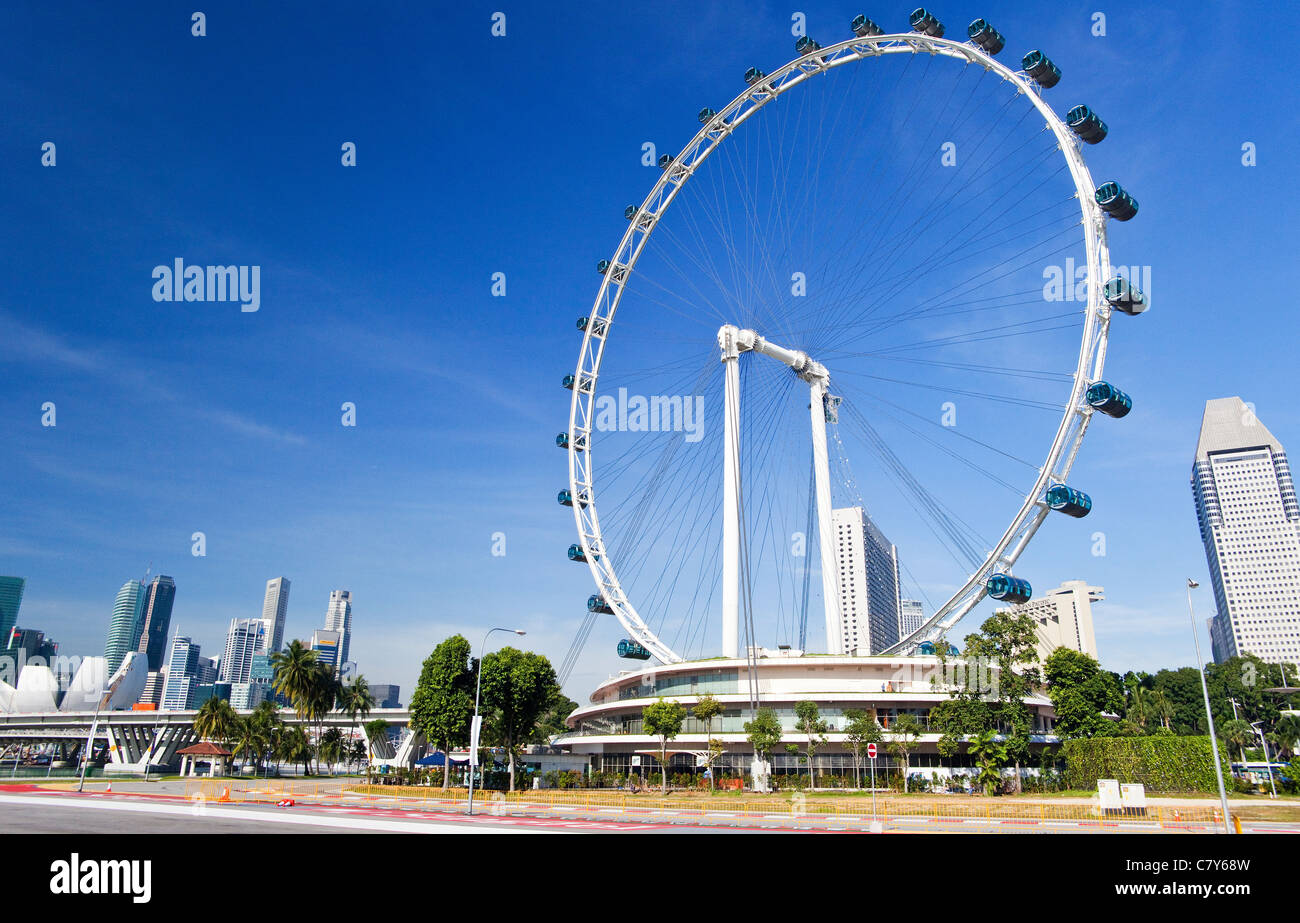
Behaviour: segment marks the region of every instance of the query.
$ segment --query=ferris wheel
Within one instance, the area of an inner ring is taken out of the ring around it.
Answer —
[[[643,202],[626,207],[627,226],[612,256],[597,263],[601,279],[594,305],[577,323],[582,339],[576,370],[562,381],[572,391],[569,427],[555,441],[568,454],[569,484],[557,499],[573,510],[578,536],[567,557],[588,567],[597,587],[566,669],[601,616],[621,622],[620,655],[669,663],[708,655],[739,656],[741,640],[806,648],[808,624],[824,623],[826,654],[926,652],[981,602],[1025,603],[1033,588],[1016,567],[1049,515],[1083,519],[1093,500],[1069,479],[1087,429],[1097,413],[1120,419],[1132,409],[1132,398],[1102,377],[1113,313],[1140,314],[1148,301],[1132,280],[1112,270],[1106,225],[1135,216],[1138,203],[1117,182],[1094,183],[1082,150],[1107,138],[1108,127],[1087,105],[1073,105],[1063,119],[1047,100],[1062,71],[1038,49],[1024,55],[1018,69],[997,59],[1006,39],[982,18],[970,24],[965,43],[948,37],[936,16],[918,8],[908,33],[888,33],[862,15],[850,23],[851,38],[824,47],[807,35],[797,40],[795,59],[769,73],[751,66],[731,103],[698,112],[699,129],[680,152],[657,157],[660,174]],[[876,559],[866,573],[855,573],[844,544],[863,541]]]

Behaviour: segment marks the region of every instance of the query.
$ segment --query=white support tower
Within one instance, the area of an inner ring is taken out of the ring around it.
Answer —
[[[725,325],[719,330],[718,339],[725,372],[723,538],[723,655],[729,657],[739,657],[740,530],[740,499],[739,458],[740,411],[738,362],[740,353],[752,351],[776,359],[794,370],[810,387],[810,414],[818,529],[824,603],[827,654],[843,654],[836,561],[831,520],[831,502],[826,434],[826,405],[829,382],[828,370],[803,352],[784,348],[771,343],[752,330]]]

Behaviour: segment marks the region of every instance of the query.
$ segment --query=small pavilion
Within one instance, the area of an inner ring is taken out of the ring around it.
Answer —
[[[206,741],[199,743],[176,752],[182,759],[180,772],[181,776],[192,776],[197,774],[195,770],[198,762],[205,759],[210,765],[209,776],[225,775],[227,759],[232,755],[230,751],[216,744]]]

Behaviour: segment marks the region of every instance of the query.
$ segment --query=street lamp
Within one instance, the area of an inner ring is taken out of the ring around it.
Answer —
[[[1229,814],[1223,777],[1217,749],[1217,739],[1211,709],[1207,683],[1199,646],[1199,639],[1190,590],[1199,586],[1195,580],[1187,578],[1187,597],[1194,641],[1197,667],[1201,682],[1206,713],[1211,747],[1211,758],[1214,766],[1226,832],[1232,835],[1233,829]]]
[[[1254,722],[1249,724],[1259,737],[1262,744],[1266,768],[1268,773],[1271,787],[1271,798],[1276,799],[1277,795],[1275,782],[1273,776],[1271,761],[1267,745],[1267,741],[1262,729],[1262,722]]]
[[[474,781],[474,769],[477,764],[477,748],[481,720],[479,712],[483,655],[487,640],[490,634],[498,631],[509,632],[522,636],[526,634],[525,630],[504,628],[492,628],[485,634],[480,647],[480,655],[476,672],[476,687],[474,713],[472,721],[469,760],[469,788],[467,814],[473,815]],[[444,773],[448,773],[450,769],[450,752],[444,754]]]

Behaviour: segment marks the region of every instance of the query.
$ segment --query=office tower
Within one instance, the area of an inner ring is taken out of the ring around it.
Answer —
[[[350,591],[344,590],[336,590],[331,593],[325,626],[326,630],[340,633],[340,649],[338,663],[347,662],[349,653],[352,612]]]
[[[271,685],[274,681],[274,668],[270,654],[259,652],[253,655],[250,662],[250,668],[249,681],[266,685]]]
[[[836,547],[841,623],[841,648],[845,653],[865,655],[881,651],[898,642],[902,606],[899,585],[897,551],[871,520],[862,507],[832,509],[831,521]]]
[[[5,576],[0,576],[0,649],[6,648],[11,634],[17,622],[17,618],[25,587],[25,578]]]
[[[337,671],[339,660],[340,632],[332,630],[324,630],[318,629],[313,631],[311,639],[311,650],[316,651],[318,662],[326,666],[332,674]]]
[[[171,642],[162,694],[162,710],[183,710],[192,707],[194,690],[199,685],[197,676],[201,651],[199,645],[193,643],[189,637],[177,637]]]
[[[146,586],[141,580],[130,580],[125,583],[118,592],[113,608],[105,651],[108,669],[111,675],[119,668],[127,653],[137,649],[143,625],[144,606],[146,599]]]
[[[176,589],[174,581],[170,576],[158,575],[146,587],[141,630],[135,650],[146,655],[150,671],[158,671],[163,663],[168,629],[170,624]]]
[[[922,604],[919,600],[904,599],[900,601],[900,625],[899,634],[900,640],[907,637],[920,628],[924,620],[924,613]]]
[[[1270,663],[1300,661],[1300,509],[1284,447],[1238,396],[1206,401],[1191,479],[1199,527],[1207,558],[1217,613],[1210,621],[1213,657],[1218,662],[1249,652]]]
[[[232,683],[230,687],[229,700],[232,707],[236,709],[245,710],[256,708],[262,701],[274,695],[270,687],[264,684],[252,682],[243,682],[241,683]]]
[[[262,619],[236,618],[231,620],[227,636],[225,652],[220,665],[220,678],[223,682],[236,683],[248,682],[252,659],[255,653],[265,649],[265,624]]]
[[[196,678],[199,684],[210,684],[216,682],[219,677],[219,666],[220,658],[213,658],[199,657],[196,673]]]
[[[146,683],[138,701],[139,704],[151,704],[156,706],[160,703],[167,674],[161,671],[150,671],[147,675]]]
[[[1052,651],[1060,647],[1065,647],[1087,654],[1095,659],[1099,659],[1093,628],[1091,604],[1105,599],[1103,588],[1090,586],[1083,580],[1069,580],[1058,587],[1041,594],[1028,602],[1009,606],[1010,610],[1017,614],[1027,614],[1036,620],[1038,638],[1037,649],[1040,662],[1045,661]]]
[[[277,653],[281,647],[291,583],[287,577],[278,577],[267,581],[261,620],[265,623],[264,650],[268,653]]]
[[[375,708],[401,708],[400,697],[400,686],[395,684],[374,684],[369,687],[371,693],[375,700]]]

